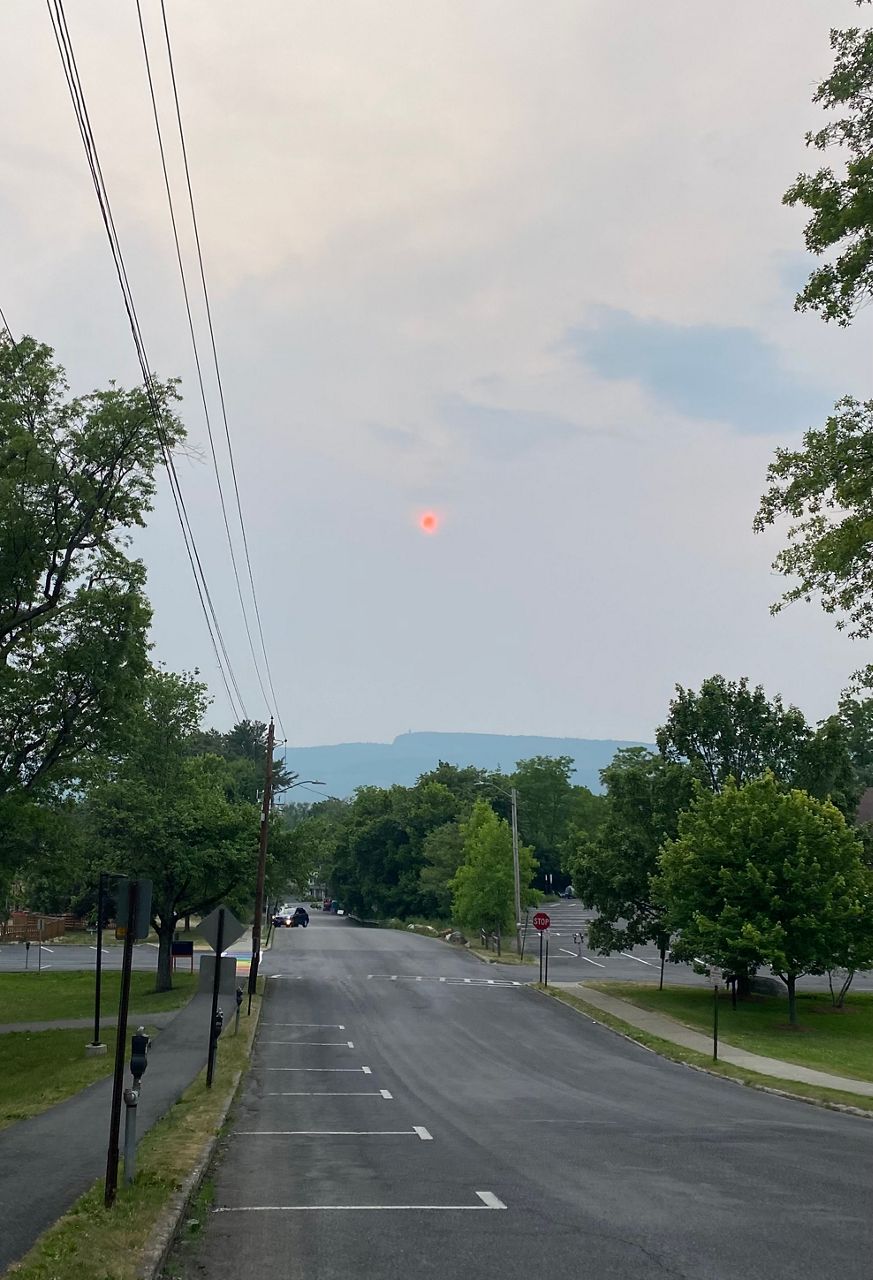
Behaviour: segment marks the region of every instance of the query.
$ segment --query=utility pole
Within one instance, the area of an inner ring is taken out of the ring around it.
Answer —
[[[272,793],[274,737],[274,723],[271,717],[268,730],[266,758],[265,780],[260,831],[259,854],[252,934],[252,955],[248,986],[248,1010],[250,1014],[252,997],[256,990],[261,942],[261,931],[265,884],[266,861]]]
[[[517,812],[517,789],[513,786],[510,793],[511,803],[512,848],[513,854],[516,939],[516,948],[517,956],[521,954],[520,930],[521,924],[520,881],[519,850]]]

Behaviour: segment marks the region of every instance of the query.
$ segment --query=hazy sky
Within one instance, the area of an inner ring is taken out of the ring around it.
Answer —
[[[282,717],[291,743],[389,738],[410,728],[650,739],[676,682],[695,685],[714,671],[759,681],[821,718],[870,651],[843,638],[815,605],[768,615],[782,582],[769,571],[779,541],[750,529],[772,450],[819,423],[839,394],[873,395],[870,311],[848,333],[792,312],[793,295],[810,267],[802,248],[802,213],[781,207],[781,194],[800,169],[817,165],[802,136],[822,119],[810,96],[831,65],[827,29],[865,20],[847,0],[262,0],[167,0],[242,497]],[[0,22],[0,71],[6,107],[0,133],[0,301],[16,334],[27,331],[55,346],[76,391],[137,377],[135,358],[45,8],[32,0],[4,0]],[[67,0],[68,18],[151,360],[161,376],[181,375],[191,441],[206,447],[132,0]],[[215,693],[214,721],[231,721],[164,486],[160,504],[136,548],[148,563],[156,655],[175,668],[200,666]],[[265,716],[242,629],[211,471],[205,462],[181,460],[180,475],[250,715]],[[173,138],[156,0],[144,0],[169,140]],[[436,536],[422,534],[416,519],[427,508],[441,516]]]

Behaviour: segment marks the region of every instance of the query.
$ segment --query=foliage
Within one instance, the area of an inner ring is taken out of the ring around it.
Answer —
[[[679,819],[679,836],[664,845],[654,891],[667,906],[666,921],[674,936],[673,954],[682,959],[700,958],[741,975],[767,964],[788,986],[790,1022],[796,1023],[795,981],[804,973],[820,973],[846,960],[859,921],[863,920],[870,940],[871,879],[861,860],[861,846],[837,809],[798,790],[782,791],[771,772],[740,787],[730,779],[718,795],[700,788],[694,806]]]
[[[575,889],[585,906],[598,911],[589,928],[590,945],[602,953],[650,941],[666,947],[663,906],[653,891],[652,880],[657,873],[660,848],[665,840],[677,836],[679,816],[694,798],[694,774],[689,766],[669,760],[642,747],[620,749],[609,766],[600,772],[606,790],[604,822],[593,836],[580,836],[565,865]]]
[[[152,915],[159,941],[157,990],[169,989],[171,982],[170,944],[179,916],[196,911],[204,914],[224,900],[231,905],[254,884],[258,837],[258,810],[253,806],[228,799],[226,762],[214,755],[191,756],[187,742],[198,727],[206,704],[205,686],[192,676],[154,671],[143,682],[143,697],[127,751],[121,758],[107,760],[88,797],[89,820],[106,858],[106,866],[153,881]]]
[[[464,860],[450,883],[454,917],[463,928],[505,933],[514,928],[514,878],[511,830],[506,822],[498,817],[486,800],[477,800],[471,814],[461,828]],[[531,881],[536,869],[536,863],[529,848],[521,844],[519,851],[520,882],[522,889],[522,905],[535,899],[530,890]]]
[[[464,842],[461,826],[455,821],[444,823],[430,831],[425,838],[422,847],[424,862],[420,874],[420,888],[423,907],[428,915],[445,920],[450,917],[452,900],[450,884],[464,860]]]
[[[195,754],[214,754],[228,762],[228,784],[229,798],[254,804],[261,802],[265,783],[268,727],[261,721],[244,720],[237,723],[226,734],[214,729],[198,731],[191,736],[189,750]],[[274,801],[281,803],[281,796],[292,787],[298,775],[286,769],[282,761],[274,758],[273,765],[272,790]]]
[[[143,593],[144,567],[126,554],[130,529],[143,524],[154,498],[154,475],[163,447],[144,391],[110,388],[70,399],[65,376],[49,348],[27,337],[15,344],[0,335],[0,794],[70,783],[86,756],[115,744],[145,668],[150,611]],[[176,394],[172,383],[157,387],[164,441],[169,449],[183,437],[182,427],[171,411]]]
[[[535,849],[539,867],[539,885],[545,888],[547,876],[560,877],[563,850],[573,810],[571,774],[576,770],[571,756],[536,756],[519,762],[510,783],[518,790],[518,823],[520,836]]]
[[[873,29],[854,28],[830,31],[830,43],[835,56],[832,74],[819,85],[812,100],[827,110],[845,112],[805,138],[808,145],[822,153],[835,146],[845,150],[845,166],[839,176],[831,167],[822,167],[812,174],[801,174],[784,195],[784,203],[791,207],[801,205],[812,213],[804,231],[807,250],[819,257],[829,253],[828,259],[813,271],[795,303],[798,310],[812,309],[846,327],[864,302],[873,295]],[[855,0],[859,5],[870,0]]]
[[[699,692],[677,685],[665,725],[657,731],[656,740],[665,759],[689,762],[703,784],[717,792],[732,778],[740,786],[770,770],[785,785],[800,786],[821,799],[830,798],[847,814],[854,811],[860,791],[853,769],[844,724],[834,716],[814,731],[798,708],[784,705],[779,694],[769,700],[761,685],[751,688],[747,677],[732,682],[717,674],[704,680]]]
[[[836,625],[857,639],[873,636],[873,421],[873,400],[861,402],[851,397],[840,400],[822,428],[806,431],[801,450],[779,448],[767,471],[768,484],[755,519],[755,529],[761,531],[784,517],[791,521],[785,546],[773,562],[774,569],[796,581],[772,607],[776,613],[790,603],[819,595],[824,612],[837,616]]]

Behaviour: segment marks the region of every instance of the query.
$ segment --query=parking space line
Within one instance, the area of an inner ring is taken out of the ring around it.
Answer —
[[[574,958],[578,958],[576,952],[572,952],[562,947],[558,949],[565,954]]]
[[[432,1136],[426,1128],[421,1126],[413,1126],[413,1132],[415,1132],[422,1141],[429,1141],[433,1140]]]
[[[423,1141],[432,1140],[432,1136],[426,1129],[415,1127],[409,1130],[379,1131],[305,1130],[259,1131],[250,1131],[238,1130],[234,1131],[234,1136],[311,1136],[315,1137],[340,1136],[416,1136]]]
[[[588,957],[583,955],[580,958],[591,964],[602,968],[606,966],[603,963],[595,961]]]
[[[653,962],[643,959],[630,953],[622,952],[620,954],[626,957],[634,960],[641,963],[654,967]]]
[[[380,1089],[380,1093],[384,1100],[393,1100],[393,1095],[389,1091],[385,1089]]]
[[[377,1091],[269,1091],[263,1096],[354,1096],[391,1098],[392,1096],[385,1090]]]
[[[431,1212],[485,1211],[506,1210],[507,1206],[492,1191],[476,1191],[475,1194],[481,1202],[477,1204],[449,1205],[429,1204],[406,1204],[398,1205],[384,1204],[354,1205],[344,1204],[322,1205],[266,1205],[214,1206],[213,1213],[258,1212],[308,1212],[333,1211],[388,1212],[392,1211]]]
[[[276,1040],[271,1041],[267,1040],[262,1040],[260,1044],[285,1045],[299,1045],[311,1047],[343,1047],[354,1048],[354,1044],[350,1041],[342,1042],[315,1042]]]
[[[321,1073],[328,1072],[361,1072],[365,1074],[371,1074],[371,1069],[366,1066],[358,1068],[310,1068],[288,1067],[267,1067],[262,1069],[266,1071],[310,1072],[317,1072]]]

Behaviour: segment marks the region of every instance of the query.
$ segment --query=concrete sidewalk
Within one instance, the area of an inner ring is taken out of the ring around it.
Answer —
[[[15,1123],[0,1134],[0,1275],[32,1246],[40,1234],[63,1214],[105,1172],[112,1080],[107,1077],[35,1117]],[[206,1063],[211,996],[201,993],[175,1014],[169,1026],[156,1038],[150,1052],[138,1110],[138,1131],[141,1136],[166,1113]],[[217,1070],[221,1073],[221,1046],[219,1042]],[[132,1018],[129,1030],[138,1025]]]
[[[713,1037],[689,1028],[670,1016],[640,1008],[626,1001],[592,988],[583,982],[550,984],[575,995],[589,1004],[620,1019],[638,1029],[672,1043],[711,1057]],[[731,1046],[719,1037],[718,1060],[769,1077],[848,1092],[873,1098],[873,1082],[835,1075],[781,1060],[759,1055]]]

